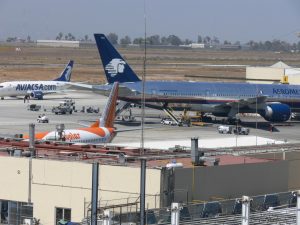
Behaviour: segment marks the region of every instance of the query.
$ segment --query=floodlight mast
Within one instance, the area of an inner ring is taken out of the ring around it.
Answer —
[[[145,113],[145,90],[146,72],[146,65],[147,57],[146,59],[147,51],[147,46],[146,42],[147,38],[146,28],[146,0],[144,0],[144,53],[143,66],[142,83],[142,87],[141,104],[142,102],[141,109],[141,144],[140,155],[143,155],[144,153],[144,131]]]
[[[147,37],[146,28],[146,0],[144,0],[144,55],[143,66],[142,83],[142,87],[141,104],[142,102],[141,111],[141,146],[140,155],[144,155],[144,130],[145,110],[145,89],[146,69],[146,57],[147,51],[146,53],[147,48],[146,41]],[[145,219],[145,209],[146,181],[146,159],[141,159],[141,164],[140,185],[140,225],[145,225],[146,220]]]

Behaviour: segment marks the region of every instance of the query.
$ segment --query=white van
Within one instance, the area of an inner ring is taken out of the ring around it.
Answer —
[[[233,129],[233,127],[232,126],[220,125],[221,126],[217,126],[219,127],[217,128],[219,133],[226,134],[231,134]]]

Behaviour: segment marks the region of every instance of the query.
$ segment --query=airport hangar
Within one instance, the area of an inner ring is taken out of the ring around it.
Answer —
[[[246,69],[246,81],[252,83],[288,83],[294,85],[299,85],[300,83],[300,68],[294,68],[288,65],[281,61],[278,61],[278,62],[270,66],[263,67],[261,66],[247,66]]]

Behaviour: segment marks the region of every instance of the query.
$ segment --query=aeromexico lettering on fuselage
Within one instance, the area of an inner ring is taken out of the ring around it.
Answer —
[[[51,85],[35,84],[18,84],[16,88],[16,91],[54,91],[58,88],[57,87],[56,85]]]
[[[280,88],[273,88],[273,94],[282,95],[300,95],[300,89],[296,89]]]

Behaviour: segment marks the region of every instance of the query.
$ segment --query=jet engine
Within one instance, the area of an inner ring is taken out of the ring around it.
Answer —
[[[269,103],[261,113],[260,111],[260,115],[266,120],[270,122],[284,122],[288,120],[290,118],[291,114],[291,110],[289,106],[285,104],[279,103]]]
[[[31,97],[36,99],[41,100],[43,99],[43,95],[44,95],[42,91],[32,91],[30,94]]]

